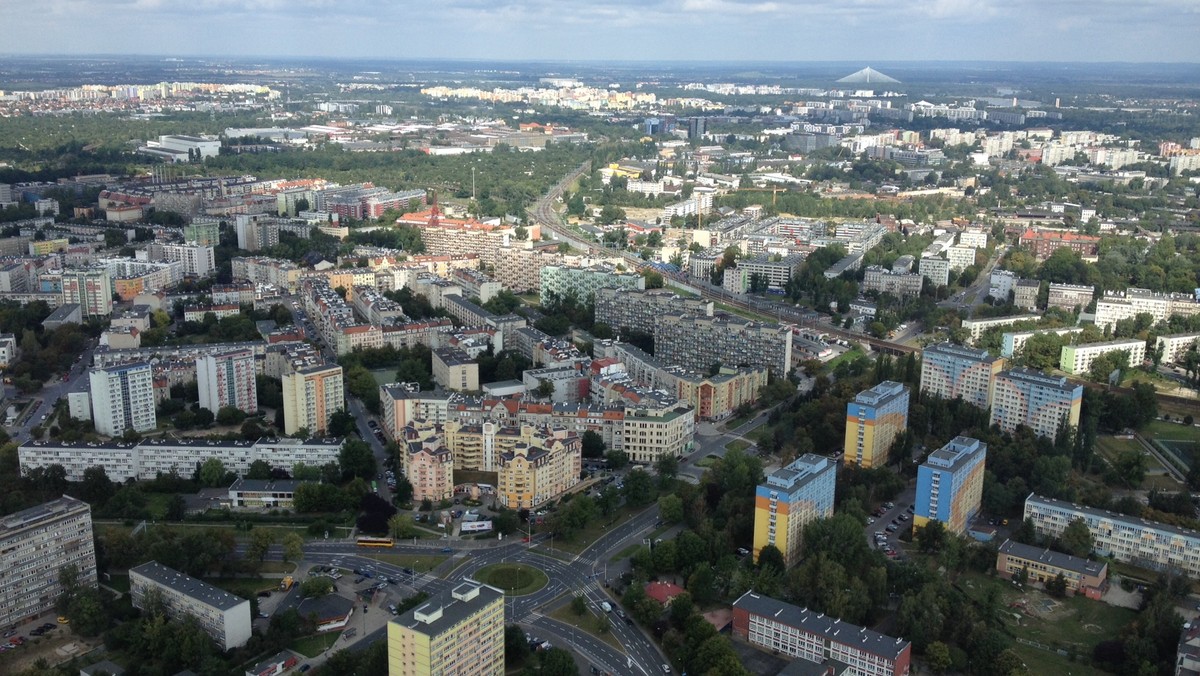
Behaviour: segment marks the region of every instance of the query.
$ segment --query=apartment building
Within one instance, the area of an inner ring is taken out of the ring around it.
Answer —
[[[256,360],[254,352],[248,349],[239,349],[216,354],[205,354],[197,361],[197,381],[201,406],[215,413],[227,406],[233,407],[251,415],[258,411],[256,387]]]
[[[183,227],[184,240],[188,242],[193,242],[201,246],[210,246],[215,247],[220,243],[219,240],[220,229],[219,220],[214,219],[210,222],[198,218],[190,224]]]
[[[152,371],[149,363],[137,363],[92,369],[89,373],[92,413],[92,419],[98,433],[112,437],[121,436],[127,430],[131,429],[137,432],[145,432],[155,429],[157,425]]]
[[[532,438],[532,443],[519,443],[497,456],[498,468],[497,494],[500,504],[512,509],[536,509],[566,492],[579,483],[582,469],[582,445],[580,437],[561,429],[546,430]]]
[[[97,317],[106,317],[111,315],[113,306],[112,279],[107,268],[101,266],[87,269],[69,269],[61,272],[62,304],[79,304],[84,318]]]
[[[469,296],[479,299],[479,303],[486,303],[502,291],[504,287],[500,282],[494,280],[479,270],[468,268],[456,268],[449,274],[449,280],[460,287]]]
[[[1029,229],[1020,235],[1019,245],[1031,251],[1037,260],[1043,260],[1048,257],[1059,248],[1068,248],[1084,257],[1092,257],[1097,256],[1100,237],[1059,230],[1041,230]]]
[[[539,272],[540,301],[543,306],[551,304],[554,299],[572,297],[585,304],[592,303],[597,290],[605,288],[645,290],[645,277],[636,272],[618,270],[614,265],[599,264],[590,267],[571,267],[559,265],[547,265],[542,267]]]
[[[707,317],[713,316],[713,303],[702,299],[681,297],[665,289],[639,290],[611,288],[600,288],[595,291],[595,321],[606,324],[616,332],[628,329],[652,333],[659,317],[670,312]]]
[[[1083,310],[1092,302],[1095,291],[1095,286],[1050,283],[1048,287],[1049,291],[1047,308],[1058,308],[1068,311]]]
[[[344,409],[345,403],[342,366],[329,364],[305,367],[283,376],[282,381],[285,420],[284,427],[285,434],[292,435],[302,428],[314,435],[325,435],[333,413]]]
[[[1028,426],[1039,436],[1054,438],[1062,424],[1078,427],[1083,386],[1071,383],[1064,377],[1054,377],[1028,368],[1016,368],[1001,373],[996,377],[992,401],[990,424],[999,426],[1003,431],[1012,432],[1020,425]]]
[[[976,439],[959,436],[928,456],[918,469],[915,511],[913,517],[913,529],[920,529],[933,520],[942,523],[947,532],[957,535],[965,534],[970,522],[980,510],[987,445]]]
[[[444,393],[422,393],[417,383],[393,383],[380,386],[381,417],[382,427],[389,438],[398,440],[405,438],[403,431],[405,427],[418,420],[438,424],[446,422],[449,408],[449,395]]]
[[[453,452],[445,445],[438,424],[422,420],[417,420],[407,424],[403,429],[400,438],[404,451],[401,460],[404,474],[413,487],[413,503],[419,503],[427,499],[434,503],[453,498],[454,484],[453,480],[454,462]]]
[[[785,376],[791,369],[792,353],[792,332],[790,327],[777,324],[761,324],[734,317],[701,317],[670,313],[661,316],[654,328],[656,357],[664,362],[695,370],[709,370],[715,362],[727,366],[765,366],[779,377]]]
[[[1083,326],[1059,329],[1037,329],[1033,330],[1002,333],[1001,356],[1007,359],[1012,359],[1021,353],[1026,342],[1035,335],[1044,334],[1053,334],[1059,336],[1070,336],[1083,332]]]
[[[1161,350],[1161,362],[1168,364],[1182,364],[1189,352],[1193,350],[1200,338],[1200,334],[1194,333],[1186,334],[1173,334],[1158,336],[1156,344],[1156,351]]]
[[[243,440],[175,439],[157,437],[136,442],[102,442],[29,441],[17,448],[20,470],[25,475],[34,469],[62,465],[69,481],[80,482],[86,469],[102,465],[113,482],[123,482],[130,479],[153,480],[158,474],[188,476],[195,472],[197,458],[218,458],[228,470],[240,474],[248,472],[252,463],[260,459],[274,468],[290,471],[298,461],[313,467],[337,461],[344,441],[334,438],[294,439],[290,438],[272,439],[264,438],[254,442]]]
[[[789,567],[795,564],[800,558],[804,526],[815,520],[832,517],[836,482],[836,463],[824,457],[813,454],[806,454],[791,463],[771,473],[756,487],[753,555],[756,562],[762,550],[770,544],[778,549]]]
[[[245,645],[252,635],[250,601],[153,561],[129,569],[130,594],[134,608],[145,610],[158,602],[169,617],[178,622],[187,617],[194,618],[202,629],[214,640],[223,652]]]
[[[1004,317],[962,321],[962,328],[968,332],[971,343],[976,343],[988,330],[1000,327],[1004,327],[1026,322],[1037,322],[1041,316],[1029,314]]]
[[[864,276],[862,288],[865,291],[874,291],[901,297],[915,297],[919,295],[922,287],[924,278],[922,274],[906,273],[897,273],[880,266],[872,265],[867,267]]]
[[[182,264],[184,276],[207,276],[216,270],[214,247],[210,245],[202,245],[191,242],[183,244],[168,244],[162,246],[164,259],[169,262],[178,262]]]
[[[500,676],[504,674],[505,630],[504,594],[501,590],[475,582],[463,582],[453,588],[449,595],[436,595],[421,605],[392,619],[387,626],[387,650],[389,675],[404,676],[420,674],[456,674],[460,676]]]
[[[1061,349],[1059,368],[1069,374],[1075,374],[1088,373],[1094,361],[1102,355],[1114,352],[1126,352],[1128,356],[1128,366],[1133,367],[1140,366],[1145,359],[1145,353],[1146,341],[1139,339],[1129,339],[1095,343],[1072,345],[1064,345]]]
[[[1173,315],[1190,316],[1200,313],[1200,305],[1192,295],[1172,293],[1156,293],[1146,289],[1130,288],[1124,292],[1106,291],[1104,296],[1097,301],[1094,323],[1104,329],[1111,329],[1119,320],[1136,318],[1138,314],[1145,313],[1151,315],[1153,323],[1163,322]]]
[[[432,350],[432,374],[435,382],[446,389],[454,391],[479,391],[479,365],[464,352],[456,348],[447,347]]]
[[[1044,537],[1059,538],[1067,526],[1076,519],[1083,520],[1093,539],[1093,551],[1098,555],[1152,570],[1175,572],[1194,579],[1200,577],[1200,533],[1187,529],[1036,495],[1032,493],[1026,499],[1023,517],[1033,522],[1035,532]]]
[[[237,257],[232,259],[232,279],[246,281],[258,284],[268,284],[294,294],[297,290],[301,272],[300,268],[290,261],[260,257]]]
[[[1044,585],[1061,575],[1066,583],[1068,591],[1074,594],[1084,594],[1090,598],[1099,599],[1107,588],[1107,563],[1080,558],[1041,547],[1035,547],[1006,539],[998,549],[996,571],[1003,579],[1011,579],[1020,572],[1024,572],[1030,582]]]
[[[250,252],[254,252],[269,248],[279,243],[280,219],[260,214],[236,214],[235,219],[235,229],[237,236],[238,248]]]
[[[17,340],[15,334],[0,334],[0,368],[5,368],[15,361],[17,356]]]
[[[0,629],[7,630],[54,609],[57,599],[63,592],[59,579],[59,571],[66,565],[75,565],[80,586],[96,587],[97,583],[96,561],[90,507],[87,503],[65,496],[0,518]]]
[[[923,256],[920,260],[918,266],[918,273],[924,279],[928,279],[933,286],[947,286],[949,282],[950,262],[946,259],[935,256]]]
[[[962,347],[947,342],[927,346],[922,353],[921,390],[947,399],[960,398],[982,409],[990,407],[995,379],[1005,365],[1005,359],[991,356],[987,350]]]
[[[846,424],[844,443],[844,460],[847,465],[854,464],[866,469],[887,465],[890,448],[900,433],[907,429],[909,402],[909,389],[898,382],[885,381],[872,388],[858,393],[854,400],[847,403]]]
[[[947,256],[950,269],[956,272],[960,272],[976,263],[976,251],[974,247],[958,246],[951,246],[946,249]]]
[[[1036,312],[1038,309],[1038,298],[1040,294],[1041,283],[1037,280],[1027,279],[1019,279],[1013,289],[1013,303],[1017,307],[1030,312]]]
[[[828,658],[846,665],[851,676],[907,676],[910,672],[912,643],[851,624],[829,616],[749,591],[743,594],[733,605],[732,635],[771,652],[820,663]]]
[[[672,399],[659,405],[648,400],[637,404],[627,403],[624,408],[623,423],[621,430],[622,438],[622,449],[633,463],[651,465],[663,456],[681,457],[691,451],[695,428],[695,418],[691,408]]]
[[[785,256],[762,254],[757,256],[738,260],[737,267],[749,282],[756,274],[765,282],[767,287],[779,289],[783,288],[790,280],[797,267],[802,263],[805,258],[804,254],[792,254]]]

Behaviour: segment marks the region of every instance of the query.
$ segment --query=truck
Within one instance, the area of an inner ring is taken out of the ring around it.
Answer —
[[[285,591],[289,590],[294,586],[295,582],[292,576],[288,575],[283,578],[280,583],[280,590]]]

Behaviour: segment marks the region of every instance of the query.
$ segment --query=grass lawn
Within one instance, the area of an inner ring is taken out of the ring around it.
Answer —
[[[631,544],[609,559],[613,562],[620,561],[631,556],[645,545],[640,544]]]
[[[624,651],[623,647],[610,631],[601,631],[604,622],[622,621],[613,614],[605,614],[605,619],[601,620],[597,612],[590,608],[583,616],[576,615],[569,603],[550,613],[550,617],[575,627],[579,630],[588,633],[612,646],[619,651]]]
[[[1030,674],[1061,674],[1082,675],[1101,675],[1109,673],[1084,664],[1073,662],[1055,652],[1046,651],[1035,647],[1014,642],[1010,647],[1025,663]]]
[[[397,368],[391,368],[377,369],[369,371],[379,385],[384,385],[396,382],[396,378]]]
[[[1142,431],[1143,436],[1161,440],[1176,440],[1196,442],[1200,442],[1200,428],[1161,420],[1156,420],[1147,424]]]
[[[740,439],[736,439],[724,445],[726,449],[732,451],[743,451],[751,445],[750,442]]]
[[[753,419],[755,414],[732,418],[726,421],[724,424],[725,429],[731,431],[736,429]]]
[[[449,557],[445,555],[414,555],[378,552],[379,551],[366,551],[357,554],[363,557],[368,558],[398,566],[411,568],[418,572],[426,572],[436,567]]]
[[[622,507],[614,512],[612,516],[607,520],[602,517],[592,522],[585,528],[577,532],[571,540],[565,541],[560,538],[548,541],[543,545],[552,545],[553,550],[560,550],[574,554],[580,553],[596,540],[607,532],[609,526],[628,520],[632,515],[641,511],[646,508],[640,507],[635,509],[627,507]]]
[[[284,574],[296,572],[297,564],[293,562],[273,561],[265,561],[261,563],[259,570],[262,573],[282,573]]]
[[[479,581],[504,590],[507,595],[518,596],[530,594],[544,588],[549,582],[548,576],[543,572],[531,566],[513,563],[511,564],[495,564],[483,567],[476,572],[474,577]]]
[[[695,466],[703,468],[707,468],[712,466],[720,459],[717,455],[709,454],[695,463]]]
[[[127,593],[130,591],[130,583],[128,575],[111,575],[109,580],[101,582],[105,585],[120,592]]]
[[[315,657],[334,645],[340,636],[342,632],[327,632],[297,639],[290,645],[290,649],[303,655],[309,658]]]
[[[866,355],[857,345],[850,349],[825,364],[824,371],[831,372],[842,362],[849,361]]]
[[[1146,456],[1148,470],[1140,488],[1144,490],[1160,490],[1177,491],[1182,488],[1181,484],[1170,477],[1157,459],[1152,456]],[[1124,439],[1111,436],[1102,436],[1097,438],[1096,450],[1099,455],[1110,463],[1114,462],[1120,452],[1135,451],[1141,453],[1144,449],[1138,442],[1132,439]]]

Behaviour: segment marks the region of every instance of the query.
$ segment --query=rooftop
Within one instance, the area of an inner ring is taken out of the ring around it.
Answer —
[[[1026,507],[1030,504],[1036,504],[1046,507],[1072,511],[1084,517],[1089,517],[1098,521],[1116,522],[1153,529],[1166,533],[1188,538],[1194,541],[1200,540],[1200,532],[1183,528],[1160,522],[1153,521],[1109,511],[1074,504],[1066,501],[1049,498],[1030,493],[1026,500]]]
[[[503,601],[504,593],[500,590],[490,586],[475,582],[465,582],[455,587],[450,594],[442,593],[435,595],[422,605],[392,619],[391,623],[396,623],[419,633],[430,636],[439,635],[457,625],[486,606],[496,601]]]
[[[745,610],[752,614],[769,618],[777,622],[821,636],[831,641],[855,647],[889,659],[897,659],[909,648],[910,643],[902,639],[889,636],[784,602],[748,590],[734,604],[734,608]]]
[[[1026,560],[1041,562],[1053,567],[1081,574],[1092,576],[1097,576],[1107,567],[1105,563],[1080,558],[1048,549],[1027,545],[1011,540],[1007,540],[998,548],[998,553],[1005,554]]]
[[[202,603],[220,610],[227,611],[249,601],[173,569],[153,561],[130,569],[130,573],[136,573],[164,587]]]
[[[91,512],[88,504],[65,495],[58,499],[47,502],[40,505],[16,512],[0,518],[0,536],[12,531],[50,519],[59,517],[71,511],[82,509]]]
[[[987,444],[973,438],[962,436],[958,436],[939,449],[931,453],[928,457],[925,464],[932,467],[952,470],[967,462],[969,458],[977,453],[986,454]]]

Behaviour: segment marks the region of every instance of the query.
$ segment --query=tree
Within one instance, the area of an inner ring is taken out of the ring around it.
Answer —
[[[918,542],[920,550],[925,553],[932,553],[940,550],[945,543],[947,537],[947,533],[943,524],[939,521],[929,520],[926,524],[916,531],[915,537]]]
[[[628,465],[629,461],[628,455],[624,451],[616,450],[610,450],[605,455],[605,457],[608,462],[609,469],[614,470],[619,470]]]
[[[344,479],[349,479],[357,476],[366,479],[372,478],[377,473],[377,465],[370,446],[366,442],[356,439],[348,439],[339,454],[339,465]]]
[[[332,592],[334,588],[334,582],[331,578],[324,576],[313,576],[303,581],[300,586],[301,593],[304,597],[311,598],[318,598],[326,595]]]
[[[1067,591],[1067,583],[1065,578],[1060,572],[1054,579],[1048,580],[1045,584],[1045,589],[1048,594],[1057,598],[1065,598]]]
[[[1085,521],[1081,518],[1075,518],[1067,525],[1059,539],[1059,546],[1067,553],[1079,557],[1086,557],[1092,552],[1094,545],[1093,539]]]
[[[388,530],[391,536],[396,539],[404,539],[413,537],[417,534],[417,529],[411,516],[404,514],[398,513],[389,518],[388,523]]]
[[[303,558],[303,538],[298,534],[294,532],[289,532],[282,538],[283,556],[284,562],[299,561]]]
[[[940,641],[935,641],[930,643],[926,650],[926,660],[933,671],[939,674],[943,673],[951,667],[952,663],[949,647],[944,643]]]
[[[787,569],[785,560],[781,551],[773,545],[768,544],[760,550],[757,562],[760,568],[773,568],[779,573],[784,573]]]
[[[587,611],[587,602],[583,595],[577,593],[573,598],[571,604],[572,611],[578,616],[582,617]]]
[[[247,558],[260,563],[264,560],[269,550],[270,545],[274,543],[274,535],[271,529],[265,528],[256,528],[251,531],[250,543],[247,546]]]
[[[104,467],[96,466],[84,469],[80,490],[81,499],[95,506],[103,505],[115,494],[116,488],[108,477]]]
[[[269,480],[271,477],[271,465],[264,460],[259,459],[252,462],[249,467],[245,476],[246,479],[255,480]]]
[[[247,414],[241,410],[232,406],[226,406],[220,408],[216,415],[216,421],[219,425],[226,426],[233,426],[240,425],[245,418]]]
[[[209,458],[201,464],[199,475],[199,479],[202,484],[207,487],[215,487],[226,486],[226,469],[222,461],[217,458]]]
[[[659,498],[658,503],[660,519],[667,524],[676,524],[683,520],[683,503],[680,497],[676,495],[666,495]]]
[[[649,504],[654,495],[653,482],[651,475],[640,468],[635,468],[625,477],[623,492],[628,505],[635,508]]]
[[[539,398],[548,399],[554,394],[555,388],[554,384],[549,379],[541,379],[535,389],[535,393]]]
[[[586,458],[598,458],[604,456],[605,446],[602,436],[598,433],[592,430],[585,430],[582,436],[582,455]]]
[[[537,673],[541,676],[576,676],[579,672],[571,653],[563,649],[555,647],[539,653],[541,666]]]
[[[663,455],[656,460],[654,466],[656,472],[659,477],[660,485],[665,486],[669,484],[670,480],[674,479],[678,472],[678,461],[675,456],[669,455]]]
[[[530,653],[530,649],[528,640],[522,628],[516,624],[505,625],[505,659],[506,665],[512,665],[521,663],[527,658]]]
[[[180,522],[186,517],[186,501],[182,495],[174,494],[168,502],[165,517],[167,521]]]

